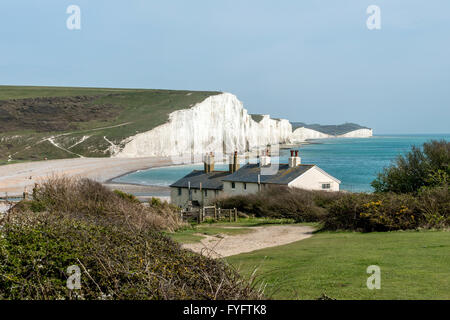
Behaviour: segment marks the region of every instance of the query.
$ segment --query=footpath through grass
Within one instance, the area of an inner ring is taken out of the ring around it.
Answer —
[[[333,232],[319,233],[308,239],[282,246],[270,248],[226,258],[246,276],[259,267],[260,278],[268,283],[266,293],[275,299],[316,299],[324,293],[332,298],[341,299],[450,299],[450,231],[411,231],[405,232],[370,233]],[[365,270],[371,265],[378,265],[381,269],[381,290],[369,290],[365,284],[369,276]]]
[[[293,221],[288,219],[279,219],[257,218],[248,218],[244,219],[240,219],[236,222],[213,222],[200,224],[194,224],[184,229],[177,232],[167,234],[174,240],[181,243],[192,243],[201,241],[205,235],[213,236],[228,235],[235,235],[249,233],[253,232],[252,227],[276,225],[293,223]]]

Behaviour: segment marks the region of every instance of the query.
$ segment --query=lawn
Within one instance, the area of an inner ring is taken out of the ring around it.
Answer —
[[[418,232],[411,231],[407,232],[371,233],[364,234],[347,232],[337,233],[325,232],[316,234],[311,238],[287,245],[257,251],[226,258],[245,275],[249,275],[257,266],[260,280],[267,282],[266,294],[275,299],[315,299],[324,294],[335,299],[450,299],[450,232],[440,231],[424,231]],[[365,270],[371,265],[378,265],[381,269],[381,290],[369,290],[365,284],[369,276]]]

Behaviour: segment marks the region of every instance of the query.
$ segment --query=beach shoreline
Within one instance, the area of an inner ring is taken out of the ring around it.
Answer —
[[[86,158],[64,159],[19,163],[0,166],[0,197],[19,197],[23,195],[23,192],[30,192],[36,183],[37,185],[49,177],[56,176],[79,177],[92,179],[105,185],[116,184],[113,180],[130,173],[140,170],[146,170],[152,168],[176,165],[170,157],[150,157],[148,158]]]

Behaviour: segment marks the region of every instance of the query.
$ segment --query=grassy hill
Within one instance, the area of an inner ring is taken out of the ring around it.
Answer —
[[[212,95],[220,94],[220,92],[205,92],[162,90],[86,88],[52,87],[32,87],[0,86],[0,164],[6,163],[11,158],[10,162],[19,161],[80,157],[105,157],[110,155],[109,147],[113,144],[120,145],[121,140],[138,133],[150,130],[166,122],[170,113],[174,111],[191,107]]]
[[[291,122],[293,129],[294,130],[303,127],[331,135],[340,135],[353,131],[361,129],[370,129],[368,128],[357,124],[351,123],[347,123],[339,125],[329,125],[311,124],[307,124],[300,122]]]

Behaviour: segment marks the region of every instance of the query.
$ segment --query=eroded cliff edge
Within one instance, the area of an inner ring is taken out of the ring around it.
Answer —
[[[129,137],[122,142],[123,147],[112,156],[119,157],[175,156],[186,154],[198,155],[208,152],[218,152],[229,153],[235,150],[242,152],[252,148],[269,144],[289,143],[292,132],[292,127],[289,121],[284,119],[278,120],[272,119],[267,115],[263,116],[260,122],[253,120],[236,96],[229,93],[223,93],[208,98],[189,109],[179,110],[170,114],[168,122],[149,131]]]

